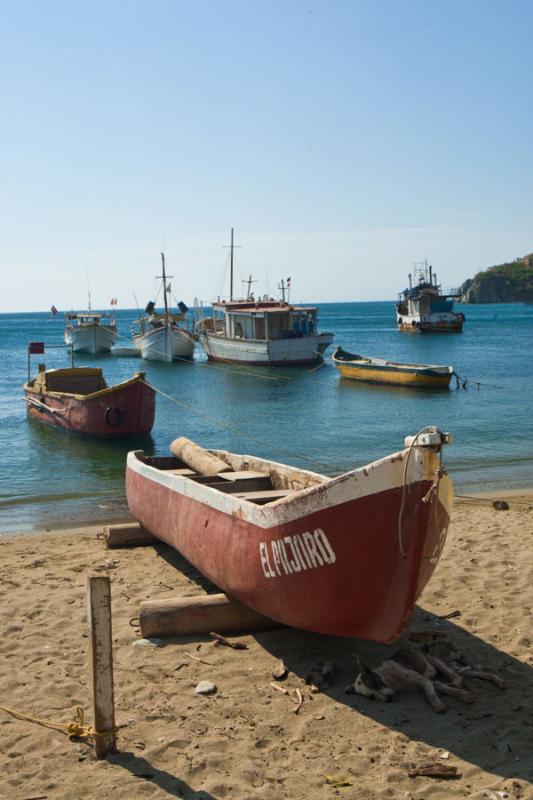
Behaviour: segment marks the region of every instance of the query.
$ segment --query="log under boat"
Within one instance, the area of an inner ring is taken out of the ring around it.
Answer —
[[[146,530],[179,551],[212,582],[253,609],[284,624],[320,633],[359,637],[380,642],[395,641],[407,627],[415,603],[435,569],[445,541],[452,503],[452,485],[441,465],[442,448],[452,437],[432,428],[406,439],[406,449],[334,478],[263,459],[224,451],[205,451],[184,439],[172,444],[173,457],[155,457],[136,450],[127,454],[126,489],[130,511]]]

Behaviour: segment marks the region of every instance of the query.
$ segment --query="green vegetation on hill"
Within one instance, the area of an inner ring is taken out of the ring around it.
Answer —
[[[468,303],[515,302],[533,301],[533,253],[512,262],[493,266],[477,273],[474,278],[466,281],[461,288],[461,302]]]

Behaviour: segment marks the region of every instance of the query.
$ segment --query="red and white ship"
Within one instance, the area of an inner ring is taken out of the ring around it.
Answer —
[[[431,266],[425,260],[414,264],[413,271],[409,276],[409,286],[399,296],[396,306],[396,316],[399,330],[407,332],[440,332],[447,333],[462,332],[465,319],[464,313],[454,311],[454,300],[461,297],[460,289],[452,289],[448,291],[443,291]]]

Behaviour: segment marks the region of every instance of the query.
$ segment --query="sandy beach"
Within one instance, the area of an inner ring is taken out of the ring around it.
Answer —
[[[0,704],[40,719],[66,723],[74,719],[74,709],[80,705],[91,722],[87,629],[85,609],[87,575],[110,575],[112,592],[116,715],[119,726],[118,755],[96,762],[90,745],[0,711],[0,800],[94,800],[102,798],[231,798],[235,800],[325,799],[340,797],[350,800],[476,798],[533,798],[532,613],[533,597],[533,491],[497,495],[509,501],[509,510],[495,510],[488,496],[457,500],[443,557],[416,610],[409,632],[442,632],[470,660],[498,674],[507,684],[506,692],[485,681],[467,681],[476,699],[471,706],[446,697],[447,713],[436,715],[420,693],[398,695],[389,705],[344,693],[357,672],[353,653],[364,653],[372,664],[395,648],[368,647],[355,640],[336,639],[283,628],[239,637],[248,647],[246,651],[217,646],[206,636],[196,636],[151,647],[133,645],[140,636],[137,619],[139,604],[143,599],[191,595],[215,590],[182,558],[164,545],[108,551],[100,535],[102,525],[0,538],[1,574]],[[409,767],[430,762],[456,766],[461,777],[453,780],[408,776]],[[318,675],[324,662],[335,662],[332,683],[313,694],[305,676]],[[271,688],[273,668],[281,658],[290,672],[282,685],[290,695]],[[200,680],[215,682],[218,692],[208,697],[194,694]],[[293,700],[298,689],[304,701],[299,710]]]

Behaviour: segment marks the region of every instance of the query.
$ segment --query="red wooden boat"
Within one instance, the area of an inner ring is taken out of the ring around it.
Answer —
[[[131,379],[112,386],[107,386],[101,368],[77,367],[46,370],[43,364],[38,375],[23,386],[29,416],[61,429],[100,438],[139,437],[149,433],[153,426],[155,410],[155,391],[145,380],[144,373],[137,373]]]
[[[453,495],[451,482],[441,466],[441,450],[452,437],[432,428],[406,439],[406,449],[334,478],[258,458],[221,451],[209,451],[224,462],[223,469],[212,475],[201,474],[189,457],[152,457],[138,451],[128,453],[126,477],[127,502],[134,517],[156,537],[176,548],[211,581],[252,608],[286,625],[321,633],[357,637],[382,642],[394,641],[405,630],[416,602],[434,570],[445,542]]]

